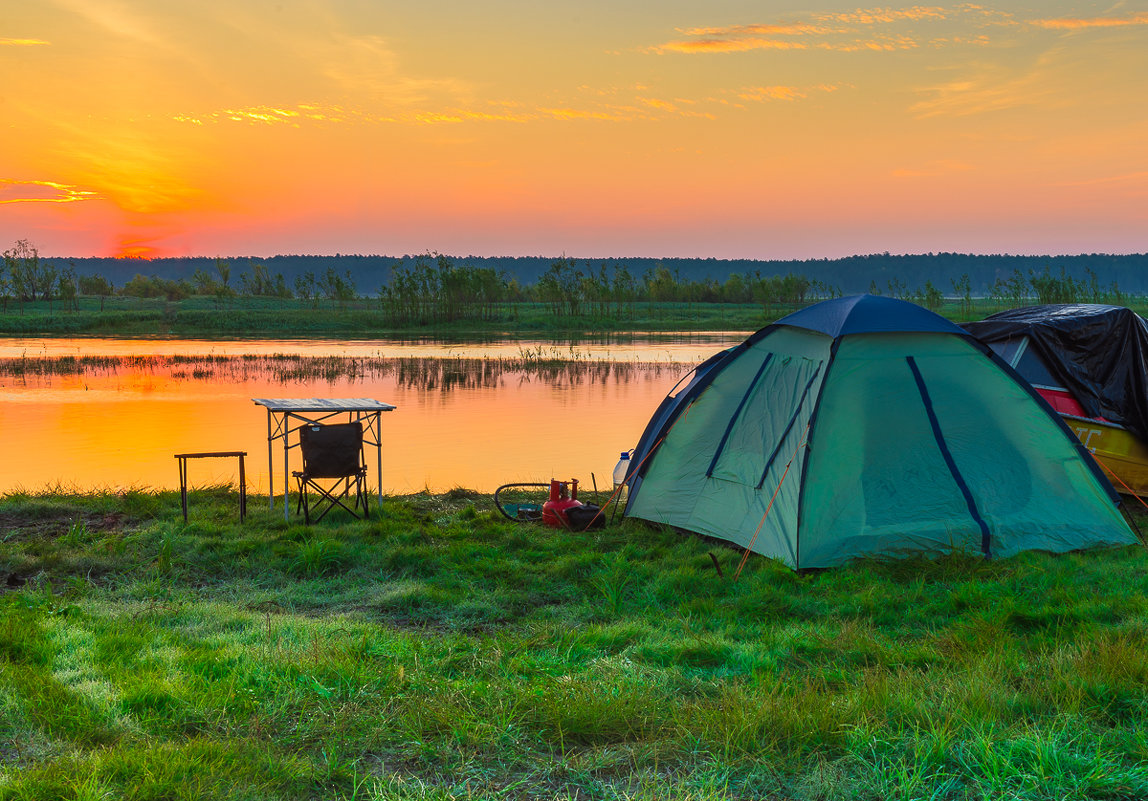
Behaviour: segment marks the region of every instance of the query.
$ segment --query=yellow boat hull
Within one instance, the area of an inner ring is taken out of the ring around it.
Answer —
[[[1124,428],[1113,424],[1070,415],[1061,415],[1067,424],[1102,466],[1117,491],[1124,494],[1135,494],[1142,497],[1148,496],[1148,446]]]

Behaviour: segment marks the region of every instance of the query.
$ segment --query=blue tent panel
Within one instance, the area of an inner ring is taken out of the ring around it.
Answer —
[[[926,332],[963,334],[962,329],[940,316],[920,306],[893,298],[871,295],[858,295],[820,302],[782,318],[774,325],[786,325],[816,331],[835,337],[851,334],[887,332]]]

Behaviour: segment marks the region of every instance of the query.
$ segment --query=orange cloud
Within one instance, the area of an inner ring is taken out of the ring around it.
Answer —
[[[852,24],[870,26],[881,24],[887,24],[900,21],[919,21],[923,20],[942,21],[948,18],[944,9],[940,7],[930,7],[917,6],[904,9],[886,9],[858,10],[851,12],[819,14],[813,15],[814,19],[844,24]]]
[[[768,86],[766,87],[755,87],[743,89],[738,93],[738,97],[745,100],[761,102],[768,100],[792,100],[808,97],[806,92],[796,87],[786,86]]]
[[[670,102],[654,98],[639,98],[639,101],[652,108],[669,112],[677,112],[678,110],[677,106]]]
[[[80,189],[72,185],[45,181],[24,181],[0,179],[0,204],[23,203],[68,203],[94,199],[100,197],[96,192]]]
[[[292,108],[277,108],[266,106],[258,106],[236,109],[225,109],[200,115],[182,114],[172,117],[177,122],[199,125],[207,123],[236,122],[258,125],[287,125],[298,128],[301,122],[328,123],[346,123],[351,122],[367,124],[396,123],[434,124],[470,121],[489,121],[520,122],[539,118],[537,113],[508,111],[515,104],[494,102],[490,104],[501,110],[492,112],[467,109],[419,110],[404,112],[397,116],[374,114],[332,105],[300,104]]]
[[[45,40],[35,39],[9,38],[0,38],[0,46],[41,46],[48,45],[51,43]]]
[[[568,108],[540,109],[542,113],[555,119],[567,120],[578,119],[585,119],[609,121],[620,121],[631,120],[635,116],[602,111],[593,111]]]
[[[817,35],[835,32],[830,28],[802,23],[792,24],[755,24],[714,27],[693,28],[681,32],[689,36],[719,37],[720,38],[744,35],[756,36],[771,35]]]
[[[1031,23],[1040,28],[1063,30],[1076,30],[1094,28],[1105,28],[1148,25],[1148,12],[1143,12],[1126,17],[1069,18],[1036,20]]]
[[[685,117],[693,117],[712,120],[717,118],[711,113],[694,111],[680,108],[679,104],[694,105],[696,101],[680,98],[673,102],[656,98],[638,97],[637,101],[649,108],[669,114],[673,114]]]
[[[701,52],[718,53],[741,52],[760,49],[807,49],[805,43],[763,39],[731,39],[709,38],[707,39],[690,40],[667,42],[650,50],[657,53],[668,52],[693,53]]]
[[[840,52],[885,51],[910,50],[919,47],[917,41],[907,36],[897,36],[895,37],[883,37],[875,39],[865,39],[834,43],[830,42],[817,43],[817,47],[821,49]]]
[[[685,29],[678,31],[689,38],[671,41],[646,49],[652,53],[730,53],[764,49],[804,50],[813,47],[836,52],[896,51],[913,49],[919,46],[918,39],[906,33],[886,31],[893,26],[904,26],[911,23],[942,23],[961,15],[1001,17],[1006,15],[987,11],[980,6],[965,4],[952,9],[936,6],[915,6],[899,9],[890,8],[862,9],[850,12],[809,14],[809,21],[743,24]],[[965,44],[970,41],[963,37],[942,38],[934,36],[927,40],[935,47],[947,44]],[[977,39],[976,44],[983,44],[983,39]]]
[[[835,92],[839,87],[829,84],[821,84],[813,86],[804,87],[777,85],[768,86],[744,87],[737,91],[737,97],[743,100],[757,102],[764,102],[776,100],[787,101],[805,99],[813,92]]]

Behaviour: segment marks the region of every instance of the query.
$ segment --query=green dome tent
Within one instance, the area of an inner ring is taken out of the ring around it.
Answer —
[[[686,386],[663,402],[650,421],[631,460],[627,515],[730,541],[797,568],[834,566],[856,557],[961,551],[1002,558],[1030,548],[1061,552],[1094,546],[1131,544],[1137,541],[1117,508],[1118,496],[1079,442],[1031,388],[985,346],[948,320],[911,303],[878,296],[864,295],[822,302],[790,315],[699,366]]]

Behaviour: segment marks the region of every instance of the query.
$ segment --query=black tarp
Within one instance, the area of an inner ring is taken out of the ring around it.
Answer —
[[[963,328],[989,345],[1021,336],[1030,337],[1028,348],[1035,348],[1052,374],[1076,397],[1089,416],[1102,417],[1125,427],[1141,439],[1148,441],[1148,323],[1128,308],[1091,304],[1066,304],[1025,307],[998,313],[980,321],[961,324]]]

